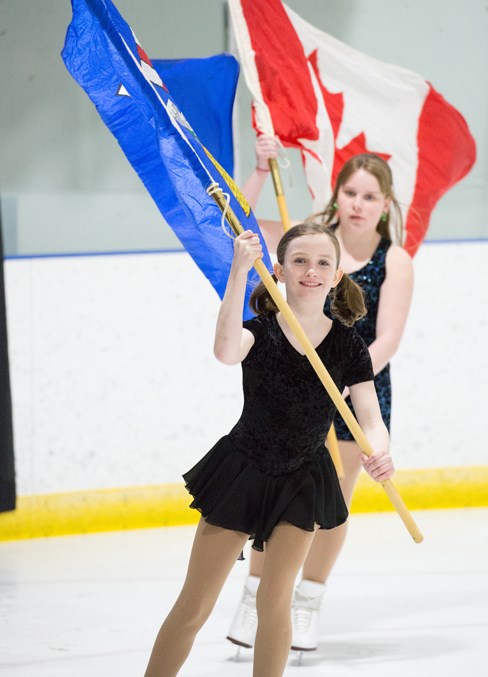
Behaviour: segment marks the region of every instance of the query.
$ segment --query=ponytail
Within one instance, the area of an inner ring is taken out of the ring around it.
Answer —
[[[344,274],[339,283],[331,292],[331,311],[335,317],[347,326],[351,326],[357,321],[367,314],[364,292],[360,286],[350,278],[347,274]]]
[[[250,298],[249,303],[251,310],[257,315],[264,314],[270,312],[278,312],[278,308],[274,302],[266,287],[263,282],[260,282],[253,291]],[[276,284],[278,281],[274,273],[271,276]]]

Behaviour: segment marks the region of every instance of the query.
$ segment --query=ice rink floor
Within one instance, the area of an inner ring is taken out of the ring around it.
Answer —
[[[396,513],[351,515],[348,539],[328,586],[322,616],[322,630],[319,651],[304,656],[300,665],[292,653],[285,673],[287,677],[480,677],[488,674],[488,508],[416,512],[414,516],[426,540],[415,545]],[[195,527],[175,527],[0,543],[0,675],[9,677],[142,677],[158,626],[175,598],[183,578]],[[235,648],[225,638],[247,571],[248,562],[237,561],[213,614],[198,637],[189,660],[180,673],[182,677],[241,677],[252,675],[252,654],[244,649],[237,661]]]

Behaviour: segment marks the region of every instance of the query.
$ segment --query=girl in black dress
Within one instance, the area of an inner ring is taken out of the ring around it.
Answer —
[[[337,179],[333,193],[325,211],[309,218],[333,227],[341,248],[341,267],[364,291],[367,314],[355,324],[355,328],[368,346],[375,376],[375,384],[384,423],[389,430],[391,407],[390,361],[401,341],[412,297],[413,283],[413,266],[411,258],[402,246],[403,230],[401,211],[394,194],[392,173],[387,162],[373,154],[361,154],[353,157],[345,163]],[[348,526],[345,522],[336,529],[317,532],[303,567],[302,578],[295,592],[292,617],[293,627],[292,647],[297,650],[317,650],[320,630],[320,611],[327,580],[344,543]],[[252,647],[257,623],[255,596],[265,558],[253,552],[250,559],[250,575],[246,581],[241,599],[228,633],[228,639],[239,645]],[[341,417],[337,415],[334,420],[344,473],[340,483],[346,504],[350,505],[361,467],[359,448]],[[268,158],[276,157],[278,147],[274,137],[258,137],[256,145],[257,166],[242,189],[254,209],[269,172]],[[269,250],[274,252],[283,230],[281,222],[260,220],[258,220]],[[324,310],[331,318],[334,314],[328,299]],[[346,390],[344,395],[349,406],[354,409]]]
[[[259,236],[248,230],[235,239],[234,259],[217,322],[214,350],[217,359],[226,364],[243,363],[244,408],[237,424],[183,477],[193,498],[192,506],[201,512],[184,587],[158,634],[145,677],[174,677],[183,665],[197,633],[210,614],[227,577],[248,538],[253,539],[253,548],[261,550],[266,542],[266,558],[257,595],[258,628],[254,653],[254,677],[279,677],[283,674],[291,642],[290,608],[295,579],[307,555],[316,529],[331,529],[345,522],[348,513],[332,461],[323,444],[336,408],[263,285],[259,285],[250,300],[257,317],[242,324],[242,313],[247,275],[255,260],[263,256]],[[336,236],[325,225],[303,224],[291,228],[282,238],[277,251],[276,278],[285,284],[288,302],[340,391],[348,386],[358,421],[376,453],[361,458],[364,468],[377,482],[390,478],[394,471],[389,451],[389,435],[382,420],[374,385],[372,368],[367,346],[351,325],[365,313],[362,291],[339,269],[340,251]],[[342,321],[332,320],[322,312],[330,291],[335,316]]]

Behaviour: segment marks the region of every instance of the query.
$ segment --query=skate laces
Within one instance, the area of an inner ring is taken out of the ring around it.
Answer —
[[[313,623],[314,616],[320,611],[321,597],[316,597],[312,598],[307,596],[303,596],[298,592],[296,591],[293,606],[293,614],[294,628],[298,631],[307,631]]]
[[[243,595],[239,610],[239,623],[246,628],[252,630],[256,628],[257,624],[257,613],[255,605],[255,598],[250,592],[246,590]]]
[[[312,618],[315,610],[307,608],[301,607],[296,607],[294,610],[294,628],[298,631],[303,632],[308,630],[312,622]]]

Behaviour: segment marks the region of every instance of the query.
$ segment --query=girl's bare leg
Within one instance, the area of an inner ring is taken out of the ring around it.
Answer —
[[[248,535],[210,525],[201,517],[195,536],[185,582],[178,598],[158,633],[144,677],[175,677],[185,661],[190,651],[197,633],[210,615],[229,573],[248,539]]]
[[[291,644],[291,603],[295,579],[306,557],[314,536],[314,532],[308,532],[286,523],[280,523],[275,528],[266,546],[266,557],[256,598],[258,617],[258,626],[255,644],[253,677],[281,677],[285,668]]]
[[[322,583],[326,581],[335,563],[344,543],[347,531],[347,522],[331,530],[317,530],[303,568],[302,578]],[[346,503],[349,508],[353,493],[361,467],[359,446],[354,442],[348,441],[340,441],[339,446],[344,469],[344,476],[340,483]]]

